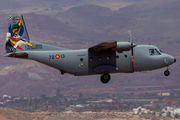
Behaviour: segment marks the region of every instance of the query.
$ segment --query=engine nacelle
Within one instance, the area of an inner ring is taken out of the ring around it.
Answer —
[[[133,45],[131,46],[131,42],[117,42],[117,44],[115,48],[112,48],[112,50],[119,52],[127,51],[131,50],[131,47],[136,47],[135,46],[137,45],[133,43]]]

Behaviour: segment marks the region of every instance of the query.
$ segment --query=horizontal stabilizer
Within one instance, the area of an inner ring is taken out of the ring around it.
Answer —
[[[26,53],[8,53],[3,56],[7,57],[11,57],[22,58],[28,58],[28,54]]]

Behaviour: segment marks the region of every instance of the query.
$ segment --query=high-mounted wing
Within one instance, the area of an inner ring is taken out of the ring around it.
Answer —
[[[107,50],[113,48],[117,46],[117,42],[115,41],[113,42],[103,42],[99,44],[89,48],[88,50],[93,52],[94,53],[95,53]]]
[[[120,52],[120,53],[124,51],[127,51],[132,50],[130,49],[136,46],[136,44],[129,42],[119,42],[115,41],[113,42],[103,42],[99,44],[89,48],[88,50],[93,52],[94,53],[103,52],[101,51],[111,50],[115,51]]]

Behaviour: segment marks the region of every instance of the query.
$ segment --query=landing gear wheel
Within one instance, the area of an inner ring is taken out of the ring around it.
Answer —
[[[167,71],[164,71],[164,75],[167,76],[171,75],[170,74],[169,70],[165,70]]]
[[[108,83],[111,77],[108,73],[104,73],[101,77],[101,79],[100,79],[102,83],[106,84],[107,83]]]

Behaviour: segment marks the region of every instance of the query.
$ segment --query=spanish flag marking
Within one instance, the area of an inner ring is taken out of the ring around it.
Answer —
[[[59,59],[60,57],[60,55],[58,53],[55,57],[57,58],[55,59]]]

